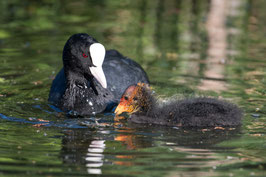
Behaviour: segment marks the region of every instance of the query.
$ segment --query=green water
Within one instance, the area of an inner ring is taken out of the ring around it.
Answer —
[[[217,5],[215,1],[201,0],[154,0],[150,1],[140,0],[133,1],[127,0],[81,0],[71,1],[41,0],[37,1],[1,0],[0,5],[0,161],[0,176],[86,176],[90,174],[106,176],[265,176],[266,156],[265,122],[266,118],[266,58],[266,2],[262,0],[233,0]],[[70,119],[52,109],[47,102],[51,82],[62,66],[62,49],[69,36],[80,32],[85,32],[93,36],[108,49],[117,49],[122,53],[140,63],[149,75],[152,87],[162,98],[201,95],[221,97],[240,106],[245,113],[242,127],[238,129],[190,130],[129,124],[125,122],[115,124],[113,113],[80,119]],[[214,15],[222,11],[218,19]]]

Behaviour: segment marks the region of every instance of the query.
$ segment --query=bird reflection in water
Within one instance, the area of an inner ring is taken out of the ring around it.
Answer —
[[[82,166],[86,169],[89,174],[104,174],[103,167],[107,167],[111,165],[126,166],[132,166],[136,165],[136,161],[139,161],[141,157],[135,152],[132,156],[132,150],[138,150],[160,146],[173,149],[173,152],[180,152],[189,153],[194,158],[193,154],[197,157],[205,158],[207,150],[212,156],[216,156],[215,150],[213,150],[214,145],[223,141],[238,137],[240,130],[239,128],[222,130],[206,129],[202,130],[198,129],[194,130],[190,129],[177,129],[168,127],[156,126],[158,127],[127,123],[122,121],[118,122],[115,122],[113,127],[105,128],[99,128],[93,131],[86,129],[70,129],[64,132],[64,135],[62,139],[62,143],[61,156],[63,163],[79,168]],[[219,164],[221,160],[213,158],[213,160],[209,163]],[[199,153],[201,149],[205,149],[201,156]],[[156,152],[152,158],[159,158]],[[207,161],[203,164],[208,166]]]
[[[129,128],[121,129],[122,123],[113,125],[118,134],[110,134],[110,131],[103,130],[101,129],[93,131],[86,129],[73,129],[65,131],[62,141],[61,157],[64,163],[73,165],[78,166],[82,164],[86,167],[89,174],[102,174],[102,165],[113,165],[111,164],[131,166],[131,163],[124,159],[130,159],[135,158],[131,155],[128,155],[113,153],[113,149],[117,146],[121,147],[121,143],[127,150],[132,150],[138,148],[136,147],[141,147],[142,143],[136,141],[136,137],[138,136],[134,135],[134,130]],[[105,153],[107,153],[108,158],[105,157]],[[119,127],[117,130],[115,127]],[[138,146],[135,145],[138,144]]]
[[[61,157],[64,163],[77,166],[83,165],[86,167],[89,174],[102,174],[102,172],[101,168],[103,165],[104,155],[103,153],[106,147],[105,142],[105,140],[103,140],[97,137],[94,137],[96,132],[90,131],[87,129],[71,129],[73,130],[68,130],[64,132],[64,135],[62,141]]]
[[[105,140],[93,140],[89,146],[88,151],[88,152],[85,159],[87,163],[86,162],[86,166],[88,169],[88,173],[91,174],[102,174],[101,168],[100,168],[103,164],[104,155],[103,154],[106,145],[105,144]]]

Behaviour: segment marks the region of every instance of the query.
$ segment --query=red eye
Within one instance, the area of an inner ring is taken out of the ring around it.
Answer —
[[[81,55],[85,58],[86,58],[88,57],[89,56],[84,53]]]

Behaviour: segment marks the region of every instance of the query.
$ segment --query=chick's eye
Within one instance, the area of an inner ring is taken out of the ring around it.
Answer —
[[[125,98],[123,99],[128,100],[128,97],[126,96],[123,97]]]
[[[138,100],[137,97],[134,97],[133,100],[136,101]]]
[[[85,58],[86,58],[88,57],[89,56],[84,53],[81,55]]]

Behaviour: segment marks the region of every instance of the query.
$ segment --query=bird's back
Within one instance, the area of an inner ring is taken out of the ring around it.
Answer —
[[[114,50],[109,50],[106,52],[106,56],[103,65],[103,69],[106,77],[107,83],[107,88],[114,94],[115,100],[118,103],[122,95],[127,88],[131,85],[133,85],[141,82],[142,83],[149,83],[149,81],[146,73],[140,65],[134,61],[121,55],[118,51]]]
[[[137,114],[131,116],[130,121],[137,123],[141,123],[163,125],[171,126],[190,127],[211,127],[220,126],[224,127],[241,125],[242,111],[235,105],[222,100],[212,98],[201,97],[197,98],[191,98],[182,100],[170,101],[159,106],[157,102],[153,102],[149,110],[145,114],[141,113]]]
[[[236,126],[241,124],[241,120],[242,114],[241,110],[235,105],[225,101],[217,99],[212,98],[200,97],[201,98],[186,99],[178,102],[175,106],[175,113],[174,120],[178,122],[183,126],[189,126],[196,127],[207,126],[205,127],[214,126]],[[171,108],[169,105],[168,109]]]

